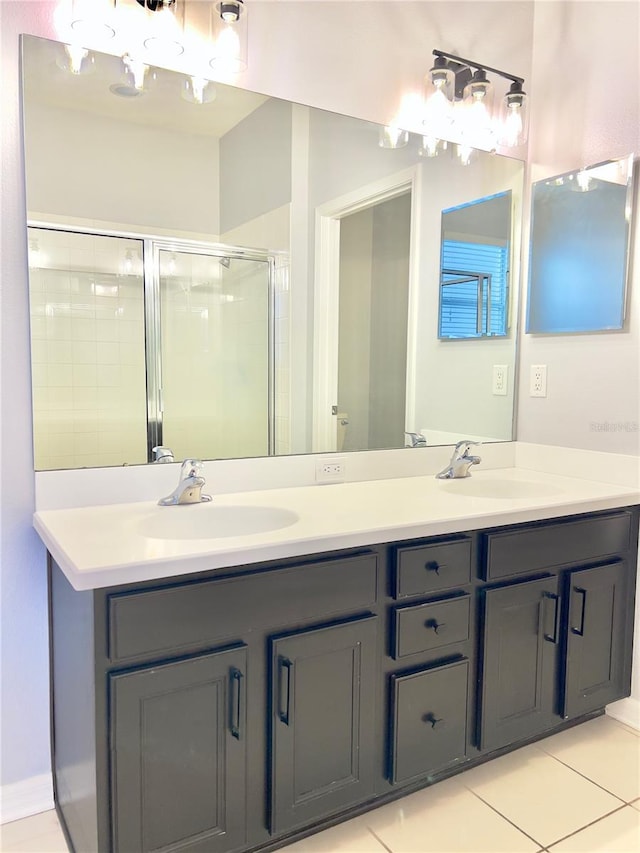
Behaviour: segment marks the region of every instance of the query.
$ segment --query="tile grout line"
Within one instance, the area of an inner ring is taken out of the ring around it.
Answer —
[[[538,846],[538,848],[543,849],[544,845],[526,832],[509,818],[504,815],[496,808],[485,800],[471,788],[469,788],[465,785],[464,787],[474,796],[520,832],[521,833]]]
[[[388,853],[393,853],[392,849],[385,844],[371,828],[367,825],[366,827],[367,831],[371,834]]]
[[[548,752],[541,747],[541,751],[546,755],[552,758],[562,765],[573,771],[578,775],[612,796],[622,803],[629,804],[624,799],[611,791],[573,767],[553,754]]]
[[[591,827],[605,819],[627,807],[626,803],[617,808],[601,816],[582,827],[555,841],[549,845],[549,850],[552,850],[553,847],[569,838],[574,836],[586,829]]]

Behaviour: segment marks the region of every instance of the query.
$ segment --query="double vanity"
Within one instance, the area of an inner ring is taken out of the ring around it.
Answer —
[[[209,504],[163,507],[151,502],[38,511],[34,522],[50,553],[54,770],[57,808],[75,851],[201,851],[207,853],[271,849],[598,713],[609,703],[629,695],[640,494],[634,488],[516,468],[475,470],[471,478],[446,481],[424,476],[219,495]]]

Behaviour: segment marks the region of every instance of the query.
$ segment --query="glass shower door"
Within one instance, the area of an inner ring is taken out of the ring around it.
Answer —
[[[159,248],[156,257],[159,287],[159,354],[156,366],[158,377],[158,404],[162,443],[172,449],[177,460],[189,457],[211,459],[264,456],[271,451],[271,332],[270,265],[268,259]]]

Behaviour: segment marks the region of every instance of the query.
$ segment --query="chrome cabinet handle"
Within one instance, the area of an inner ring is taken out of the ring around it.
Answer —
[[[291,681],[291,672],[293,665],[292,661],[284,657],[279,657],[278,666],[278,705],[278,717],[285,725],[289,725],[290,719],[290,703]]]
[[[573,592],[582,596],[581,600],[580,615],[580,628],[571,627],[572,633],[579,636],[584,636],[585,621],[586,601],[587,592],[585,588],[573,587]]]
[[[240,740],[241,736],[241,713],[242,691],[242,683],[243,675],[241,671],[235,668],[231,668],[230,673],[230,732],[233,737]]]
[[[554,644],[558,644],[558,630],[559,608],[559,595],[545,591],[542,593],[543,601],[553,600],[554,604],[553,631],[553,636],[545,632],[543,635],[545,640]]]

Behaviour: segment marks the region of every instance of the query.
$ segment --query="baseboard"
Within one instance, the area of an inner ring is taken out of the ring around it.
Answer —
[[[53,791],[53,783],[51,774],[41,774],[16,783],[0,786],[0,823],[6,823],[46,811],[54,808]]]
[[[606,713],[613,718],[635,729],[640,731],[640,700],[630,697],[611,704],[606,707]]]

